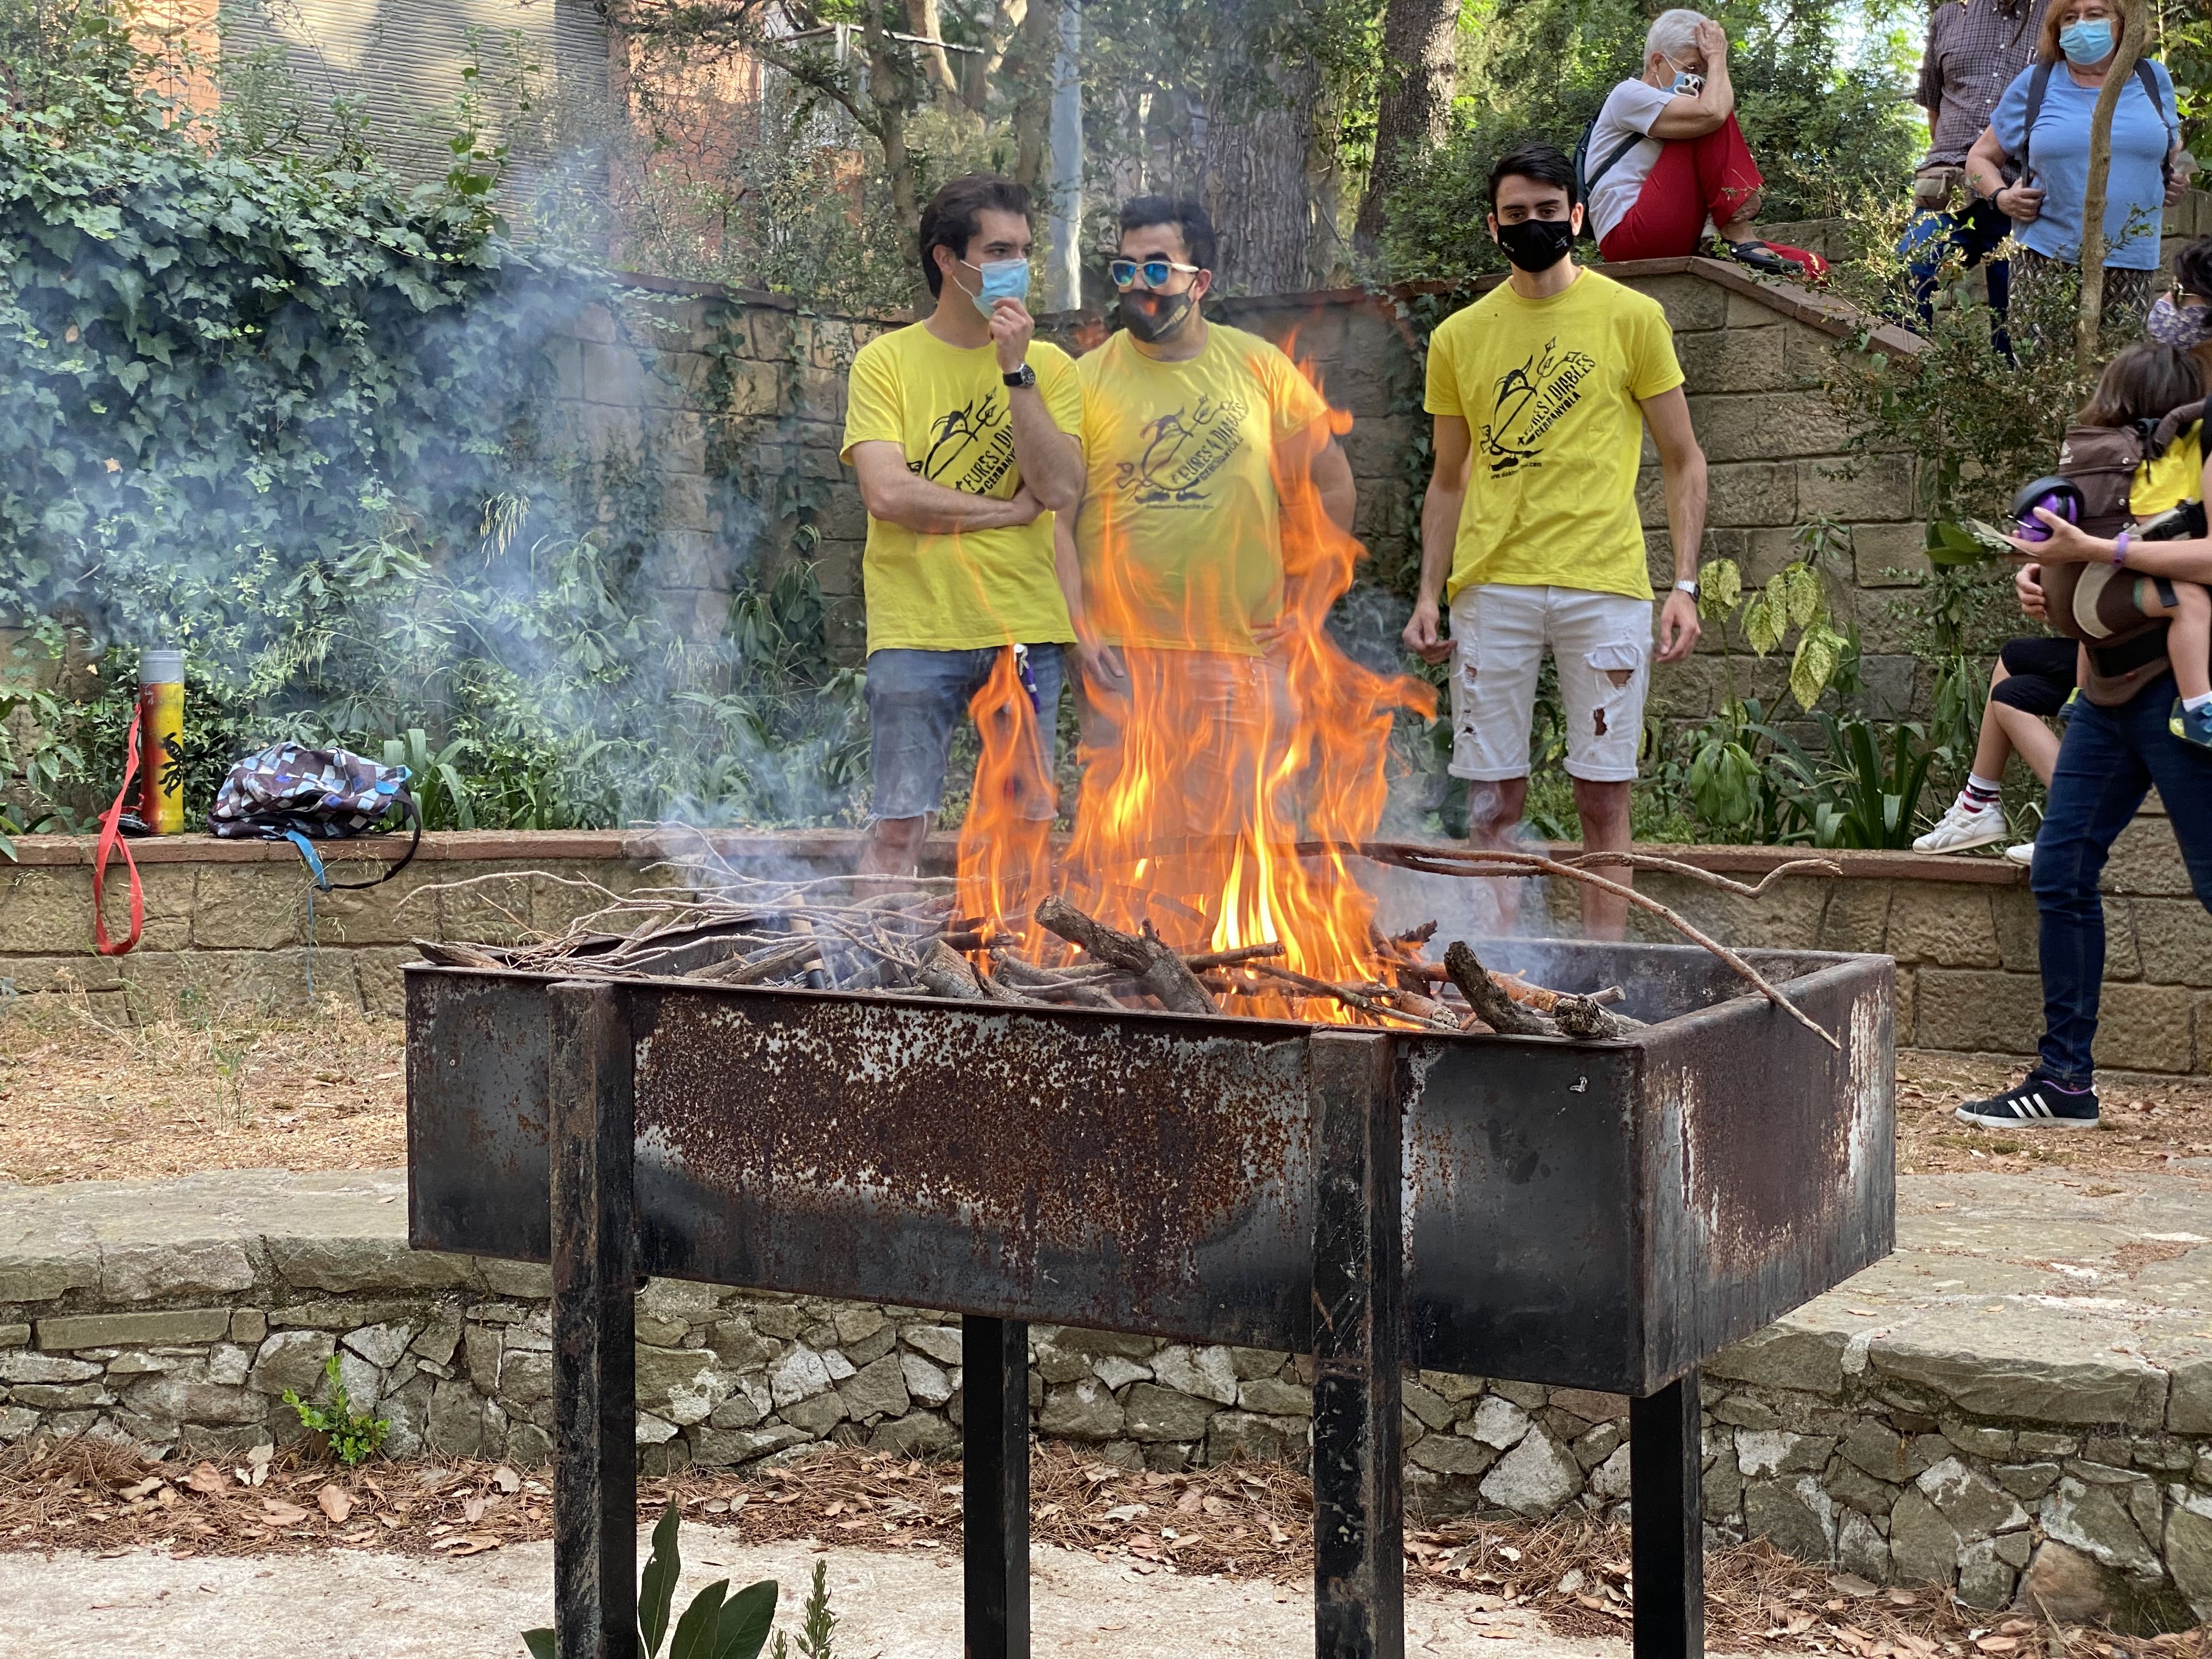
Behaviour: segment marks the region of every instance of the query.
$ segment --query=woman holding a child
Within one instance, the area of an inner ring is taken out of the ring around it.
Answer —
[[[1984,1127],[2095,1127],[2100,1119],[2093,1061],[2106,945],[2099,882],[2112,846],[2155,786],[2198,901],[2212,911],[2212,704],[2208,704],[2207,594],[2212,578],[2212,538],[2197,516],[2193,530],[2172,539],[2138,538],[2150,517],[2212,493],[2212,463],[2201,427],[2184,434],[2166,453],[2198,468],[2194,481],[2173,479],[2174,466],[2139,470],[2129,502],[2137,523],[2109,537],[2094,535],[2049,511],[2037,510],[2048,538],[2013,543],[2029,559],[2014,579],[2024,611],[2046,618],[2047,593],[2081,590],[2074,575],[2098,573],[2101,588],[2135,592],[2145,617],[2162,619],[2165,636],[2150,638],[2151,659],[2133,668],[2082,650],[2083,684],[2057,756],[2030,872],[2039,916],[2039,952],[2046,1017],[2037,1063],[2022,1083],[1990,1099],[1967,1102],[1955,1115]],[[2151,310],[2154,341],[2127,349],[2107,368],[2091,409],[2126,401],[2130,380],[2169,376],[2175,365],[2202,367],[2212,347],[2212,243],[2199,243],[2180,256],[2176,288]]]

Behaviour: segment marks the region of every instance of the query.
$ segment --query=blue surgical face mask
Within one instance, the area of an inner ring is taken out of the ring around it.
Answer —
[[[2098,64],[2112,55],[2114,49],[2114,37],[2111,22],[2099,19],[2071,24],[2060,32],[2059,43],[2062,51],[2071,64],[2085,67]]]
[[[1675,76],[1669,90],[1673,95],[1695,97],[1701,94],[1705,78],[1701,75],[1677,68]],[[1663,59],[1674,68],[1671,58]]]
[[[987,317],[992,313],[996,302],[1002,298],[1025,301],[1030,284],[1030,267],[1027,259],[1012,258],[969,265],[980,275],[980,287],[972,297],[976,308]]]

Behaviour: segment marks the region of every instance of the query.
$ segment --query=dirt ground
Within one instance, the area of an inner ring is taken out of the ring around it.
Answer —
[[[33,1184],[88,1179],[130,1179],[226,1168],[283,1168],[297,1170],[394,1168],[404,1162],[403,1023],[333,1012],[297,1021],[180,1020],[118,1030],[58,999],[0,1004],[0,1180]],[[2212,1179],[2212,1082],[2107,1081],[2100,1133],[1995,1134],[1967,1128],[1950,1115],[1960,1099],[1992,1093],[2020,1078],[2021,1060],[1909,1050],[1899,1058],[1899,1170],[1909,1174],[2065,1168],[2084,1172],[2159,1170]]]
[[[147,1655],[338,1653],[455,1656],[517,1652],[514,1632],[545,1619],[549,1490],[542,1476],[494,1464],[375,1463],[349,1473],[289,1450],[239,1462],[155,1462],[105,1442],[0,1452],[0,1656],[108,1653],[119,1630]],[[1031,1460],[1032,1580],[1040,1654],[1270,1654],[1310,1643],[1311,1490],[1296,1470],[1241,1463],[1179,1474],[1120,1471],[1060,1445],[1039,1445]],[[845,1623],[838,1659],[955,1651],[959,1631],[960,1467],[832,1447],[758,1477],[701,1472],[641,1482],[640,1528],[674,1504],[687,1571],[779,1578],[790,1610],[818,1556],[830,1556],[833,1604]],[[1539,1526],[1412,1518],[1405,1540],[1409,1653],[1618,1656],[1634,1592],[1626,1530],[1576,1516]],[[1966,1609],[1935,1590],[1886,1589],[1799,1562],[1759,1541],[1708,1554],[1706,1618],[1714,1652],[1854,1655],[1859,1659],[2111,1659],[2204,1658],[2199,1636],[2134,1640]],[[373,1622],[374,1648],[343,1645]],[[12,1632],[38,1631],[36,1646],[9,1646]]]

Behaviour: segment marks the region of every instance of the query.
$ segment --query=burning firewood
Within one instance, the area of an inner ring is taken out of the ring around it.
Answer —
[[[1471,947],[1463,941],[1455,941],[1447,947],[1444,966],[1447,974],[1477,1017],[1501,1035],[1547,1035],[1547,1023],[1537,1015],[1524,1011],[1485,968]]]
[[[968,961],[939,939],[934,941],[918,965],[915,976],[921,988],[939,997],[965,1000],[981,1000],[986,994]]]
[[[1219,1009],[1182,957],[1162,942],[1146,924],[1144,936],[1133,936],[1100,924],[1055,894],[1040,901],[1034,915],[1038,924],[1099,960],[1128,970],[1144,988],[1170,1011],[1200,1014],[1216,1014]]]

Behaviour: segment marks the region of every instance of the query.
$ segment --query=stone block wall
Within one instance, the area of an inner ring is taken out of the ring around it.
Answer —
[[[1900,1047],[2027,1056],[2033,1054],[2044,1024],[2036,904],[2023,871],[1990,860],[1928,860],[1907,854],[1844,854],[1850,876],[1843,881],[1784,879],[1758,899],[1743,899],[1673,874],[1639,872],[1637,885],[1732,945],[1883,953],[1896,958],[1897,1041]],[[2212,917],[2195,895],[2166,818],[2148,811],[2123,832],[2101,883],[2107,927],[2107,958],[2095,1053],[2099,1066],[2111,1071],[2212,1075]],[[1749,879],[1802,849],[1692,849],[1695,858]],[[1579,899],[1556,884],[1547,896],[1558,932],[1579,930]],[[1674,943],[1673,931],[1647,914],[1634,915],[1632,937]]]
[[[411,939],[503,942],[529,928],[550,932],[647,879],[647,867],[696,849],[697,837],[638,831],[434,833],[414,866],[389,884],[351,892],[316,893],[291,847],[181,836],[138,846],[147,896],[144,941],[128,957],[105,958],[92,951],[90,837],[23,836],[16,865],[0,864],[0,994],[78,991],[122,1018],[215,1009],[299,1007],[311,988],[376,1014],[400,1012],[400,964],[419,957]],[[1644,872],[1638,884],[1727,944],[1887,953],[1897,958],[1897,1040],[1901,1046],[1978,1053],[2031,1054],[2042,1022],[2034,904],[2023,872],[1991,860],[1923,860],[1907,854],[1843,853],[1844,878],[1783,880],[1758,899],[1741,899],[1684,877]],[[2153,809],[2123,833],[2104,878],[2110,947],[2097,1058],[2108,1069],[2212,1076],[2212,919],[2196,898],[2166,821]],[[851,831],[779,834],[716,832],[713,842],[732,861],[774,857],[779,867],[822,874],[851,869],[858,848]],[[1393,927],[1462,915],[1466,895],[1440,877],[1441,892],[1397,880],[1386,916]],[[1753,882],[1803,848],[1654,848]],[[1548,903],[1550,933],[1573,937],[1581,928],[1577,894],[1559,884],[1523,907],[1528,927]],[[398,837],[344,845],[334,873],[346,880],[352,859],[396,859]],[[1636,936],[1674,943],[1671,929],[1637,912]],[[928,855],[932,869],[950,870],[950,838],[939,838]],[[110,927],[123,919],[119,876],[110,872]]]
[[[2098,1613],[2173,1628],[2212,1608],[2212,1358],[2160,1367],[2128,1354],[2051,1360],[1844,1328],[1819,1304],[1711,1358],[1705,1370],[1705,1515],[1717,1540],[1764,1536],[1790,1553],[1881,1582],[1951,1584],[1971,1607],[1996,1609],[2032,1591],[2061,1620]],[[122,1436],[157,1448],[229,1451],[303,1434],[283,1391],[319,1397],[333,1355],[349,1399],[389,1422],[386,1453],[544,1462],[550,1451],[552,1365],[547,1270],[532,1265],[408,1251],[398,1226],[404,1183],[398,1176],[342,1177],[328,1201],[388,1217],[369,1230],[322,1233],[109,1228],[100,1240],[22,1229],[0,1248],[0,1440],[83,1434]],[[963,1414],[958,1330],[952,1316],[653,1279],[636,1298],[640,1468],[766,1468],[825,1442],[921,1455],[956,1452]],[[1040,1325],[1031,1328],[1030,1395],[1036,1431],[1123,1467],[1173,1470],[1243,1456],[1303,1464],[1310,1449],[1311,1363],[1304,1357]],[[1536,1521],[1568,1510],[1613,1513],[1628,1498],[1626,1401],[1608,1395],[1423,1370],[1405,1378],[1406,1482],[1414,1509]]]
[[[634,300],[619,316],[595,310],[556,344],[563,418],[572,422],[594,458],[633,457],[658,480],[665,512],[652,583],[671,618],[700,634],[720,629],[735,574],[757,555],[806,550],[831,600],[833,641],[857,660],[864,637],[860,562],[866,521],[851,473],[838,460],[848,365],[859,346],[896,321],[811,314],[781,297],[638,277]],[[1893,601],[1921,565],[1909,457],[1845,473],[1846,434],[1818,387],[1831,349],[1857,321],[1844,307],[1713,260],[1679,258],[1607,266],[1607,274],[1661,301],[1674,329],[1698,431],[1713,468],[1705,556],[1733,556],[1758,581],[1789,559],[1790,529],[1818,514],[1852,527],[1855,562],[1844,622],[1857,621],[1866,641],[1865,678],[1876,710],[1907,708],[1917,682]],[[1429,424],[1421,410],[1425,358],[1406,303],[1419,286],[1387,293],[1352,290],[1227,299],[1213,309],[1221,320],[1276,341],[1307,366],[1352,425],[1343,438],[1360,491],[1356,529],[1373,556],[1367,571],[1396,580],[1417,550],[1418,513],[1411,454]],[[1712,641],[1694,660],[1660,678],[1668,708],[1686,719],[1710,714],[1723,678]],[[1656,457],[1648,448],[1638,492],[1656,577],[1672,580]],[[1043,333],[1079,351],[1097,319],[1064,314],[1040,319]],[[1739,667],[1740,690],[1775,694],[1780,668]],[[1392,635],[1401,603],[1374,591],[1378,639]],[[1916,343],[1897,329],[1876,332],[1876,349],[1908,356]]]

